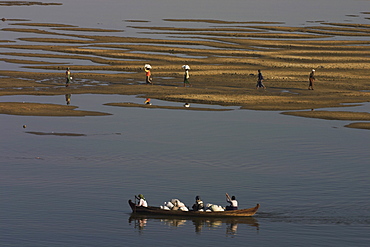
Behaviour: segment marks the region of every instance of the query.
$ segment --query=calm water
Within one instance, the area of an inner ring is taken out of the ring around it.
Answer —
[[[112,107],[102,105],[109,102],[131,102],[142,103],[143,99],[130,96],[108,95],[72,95],[70,103],[84,110],[97,110],[113,114],[105,117],[37,117],[0,115],[1,136],[0,171],[0,246],[218,246],[367,246],[370,240],[369,131],[344,128],[348,121],[333,121],[285,116],[276,112],[237,110],[222,112],[208,112]],[[126,31],[121,35],[141,35],[128,28],[123,20],[132,19],[148,20],[159,25],[169,25],[160,20],[164,18],[203,18],[229,20],[270,20],[302,25],[311,20],[345,21],[368,23],[361,11],[368,11],[369,1],[299,1],[230,1],[217,3],[209,1],[131,1],[63,0],[64,5],[57,7],[0,7],[0,17],[29,19],[34,22],[54,22],[90,27],[121,28]],[[239,222],[214,220],[199,221],[184,219],[131,218],[127,200],[142,192],[151,205],[158,205],[172,198],[179,198],[190,206],[197,194],[206,202],[225,205],[224,192],[236,195],[242,208],[251,207],[258,203],[262,204],[259,213],[251,219]],[[49,97],[42,96],[1,96],[0,101],[20,101],[65,104],[65,95]],[[182,104],[152,100],[157,105],[183,105]],[[57,136],[56,133],[79,134],[83,136]],[[355,109],[369,112],[370,104]],[[357,17],[347,17],[354,13]]]
[[[101,105],[108,102],[142,102],[143,100],[129,96],[71,95],[72,105],[81,105],[80,109],[93,110],[97,109],[114,115],[103,117],[34,117],[1,115],[2,136],[1,141],[1,215],[0,228],[3,246],[133,246],[171,244],[176,246],[199,245],[251,244],[255,246],[349,246],[367,246],[369,238],[370,215],[369,192],[369,135],[367,131],[343,128],[345,122],[311,119],[283,116],[276,112],[262,112],[242,110],[223,112],[201,112],[110,107]],[[140,227],[144,219],[130,219],[130,211],[126,201],[135,194],[144,193],[151,205],[158,205],[172,198],[179,198],[191,206],[195,195],[201,195],[206,202],[224,204],[225,191],[237,196],[242,207],[250,207],[257,203],[261,203],[261,209],[251,222],[197,222],[181,219],[146,219],[145,227]],[[45,97],[35,96],[1,97],[1,101],[23,101],[31,102],[64,103],[64,96]],[[52,133],[73,133],[86,135],[78,137],[52,135]],[[27,132],[39,132],[50,135],[36,135]],[[154,105],[167,103],[153,100]]]

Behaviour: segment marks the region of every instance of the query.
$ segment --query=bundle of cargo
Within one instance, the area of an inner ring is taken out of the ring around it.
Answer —
[[[225,208],[219,205],[212,204],[208,203],[206,206],[206,211],[210,211],[215,212],[225,211]]]
[[[171,199],[171,201],[167,202],[163,202],[165,203],[161,206],[160,207],[161,209],[170,210],[174,210],[189,211],[185,204],[178,199]]]

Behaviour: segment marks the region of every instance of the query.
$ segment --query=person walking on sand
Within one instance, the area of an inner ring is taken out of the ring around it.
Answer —
[[[151,73],[150,69],[152,68],[150,64],[146,64],[145,63],[144,68],[146,75],[146,83],[149,84],[153,85],[152,79],[151,77]]]
[[[258,75],[256,89],[261,88],[267,89],[266,88],[263,83],[264,78],[263,77],[262,72],[261,74],[261,70],[258,70]]]
[[[72,79],[71,74],[69,66],[66,70],[66,87],[68,87]]]
[[[308,90],[314,90],[313,85],[314,87],[315,75],[315,71],[313,68],[311,72],[309,75],[309,85]]]
[[[192,87],[191,83],[189,81],[189,77],[190,77],[189,73],[190,67],[189,65],[184,65],[181,67],[185,70],[184,77],[184,86],[185,88],[187,84],[188,85],[191,87]]]

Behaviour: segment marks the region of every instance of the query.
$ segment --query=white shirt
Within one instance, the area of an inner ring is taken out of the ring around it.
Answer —
[[[140,200],[138,206],[147,207],[148,207],[148,205],[146,201],[147,200],[141,199]]]
[[[238,204],[237,200],[228,200],[226,201],[230,202],[232,207],[238,207]]]
[[[233,207],[238,207],[238,203],[237,200],[231,200],[231,203]]]

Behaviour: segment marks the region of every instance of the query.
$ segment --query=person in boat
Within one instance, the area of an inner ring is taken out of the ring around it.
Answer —
[[[195,202],[192,207],[193,211],[205,210],[204,209],[204,204],[200,197],[198,196],[196,196],[195,201]]]
[[[229,204],[230,202],[230,205],[226,206],[226,208],[224,209],[229,210],[238,210],[238,203],[235,196],[232,196],[230,199],[230,197],[226,192],[226,199]]]
[[[148,207],[148,204],[145,198],[142,194],[140,194],[136,197],[139,199],[139,203],[136,205],[139,207]]]

